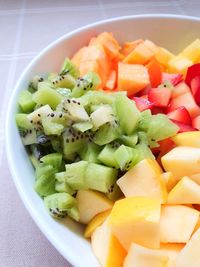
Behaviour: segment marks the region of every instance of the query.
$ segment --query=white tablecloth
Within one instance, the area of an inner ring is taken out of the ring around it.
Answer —
[[[127,0],[56,0],[0,0],[0,106],[1,110],[0,127],[0,227],[0,267],[68,267],[70,265],[54,248],[47,240],[36,226],[28,213],[19,197],[12,180],[7,162],[5,153],[4,122],[9,97],[14,85],[22,71],[25,67],[38,52],[48,44],[60,36],[80,26],[96,21],[112,17],[127,15],[147,13],[167,13],[199,16],[200,4],[199,0],[182,1],[170,0],[166,1],[150,0],[143,1]]]

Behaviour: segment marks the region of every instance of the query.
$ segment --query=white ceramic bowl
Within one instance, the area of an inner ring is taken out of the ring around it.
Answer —
[[[51,218],[44,209],[43,202],[33,189],[34,177],[34,172],[25,150],[21,142],[15,123],[15,115],[17,108],[18,93],[26,87],[30,78],[36,74],[42,74],[48,72],[58,71],[65,57],[70,56],[79,48],[86,44],[91,37],[103,31],[113,32],[115,37],[121,42],[141,38],[147,38],[155,42],[159,45],[167,48],[174,52],[177,52],[200,35],[200,19],[191,17],[168,15],[142,15],[140,16],[132,16],[117,18],[99,22],[79,29],[65,35],[51,44],[46,48],[30,63],[21,76],[14,90],[9,104],[6,128],[6,139],[7,153],[9,164],[16,187],[26,207],[38,226],[58,251],[76,267],[97,267],[99,265],[92,252],[89,242],[82,237],[82,227],[67,219],[62,223]]]

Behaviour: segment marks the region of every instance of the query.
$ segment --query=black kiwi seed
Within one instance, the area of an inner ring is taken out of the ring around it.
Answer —
[[[79,140],[79,136],[76,136],[76,140]]]
[[[54,117],[54,113],[51,113],[51,117]]]
[[[73,143],[75,140],[75,138],[73,136],[71,140]]]
[[[42,82],[44,80],[41,76],[38,80],[38,82]]]
[[[33,120],[31,120],[30,123],[33,123]]]
[[[71,102],[70,99],[67,99],[67,102],[70,103]]]
[[[78,103],[74,100],[72,100],[73,103]]]
[[[90,83],[90,88],[94,87],[93,86],[93,83]]]
[[[62,118],[62,114],[60,114],[59,117]]]
[[[38,113],[38,117],[41,117],[40,113],[39,115]]]
[[[66,143],[69,143],[69,139],[66,139]]]
[[[84,135],[82,133],[80,137],[81,137],[82,140],[84,137]]]

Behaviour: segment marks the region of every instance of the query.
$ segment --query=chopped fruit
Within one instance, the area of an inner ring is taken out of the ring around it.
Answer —
[[[172,173],[170,172],[165,172],[161,174],[160,177],[162,179],[163,179],[166,185],[167,191],[170,192],[174,186],[175,186],[177,182]]]
[[[170,73],[178,73],[183,74],[185,75],[187,71],[187,68],[191,66],[193,63],[192,61],[185,57],[181,55],[177,55],[179,56],[174,56],[173,58],[169,60],[168,65],[168,69]]]
[[[162,83],[164,83],[168,81],[174,86],[178,85],[182,80],[183,79],[183,75],[181,74],[165,73],[163,71],[162,76]]]
[[[160,46],[155,54],[155,57],[157,61],[166,67],[167,67],[169,60],[174,57],[174,55],[166,49],[161,47]]]
[[[132,64],[146,64],[154,55],[157,51],[157,47],[151,41],[147,40],[145,40],[145,41],[137,45],[135,49],[129,54],[128,55],[124,60],[125,63]]]
[[[185,82],[189,85],[187,86],[191,86],[191,82],[193,79],[194,78],[200,75],[200,63],[196,63],[198,64],[195,64],[189,67],[187,71],[187,76],[186,74]]]
[[[171,204],[200,204],[200,185],[199,185],[191,179],[190,178],[185,176],[181,179],[169,193],[167,202]]]
[[[175,267],[199,267],[200,265],[199,249],[200,245],[200,229],[198,229],[194,234],[192,237],[178,255],[177,258]]]
[[[200,228],[200,215],[199,218],[194,229],[193,234]],[[195,207],[194,206],[194,208],[195,208]]]
[[[189,179],[190,178],[198,184],[200,185],[200,173],[198,173],[196,174],[190,175]]]
[[[199,115],[200,115],[200,108],[196,103],[191,93],[189,92],[180,95],[172,99],[169,106],[169,112],[174,110],[178,108],[179,107],[184,106],[188,111],[192,119],[193,118]]]
[[[124,267],[131,267],[135,266],[142,267],[165,267],[169,266],[169,260],[170,262],[169,256],[165,253],[159,250],[151,249],[132,243],[132,244],[124,261]]]
[[[200,105],[200,76],[197,76],[191,80],[191,85],[190,85],[192,93],[197,104]]]
[[[199,61],[200,59],[200,40],[198,39],[197,39],[189,45],[183,50],[181,54],[189,59],[195,63]]]
[[[115,89],[117,77],[116,71],[115,70],[111,70],[110,74],[109,75],[108,80],[107,80],[105,85],[105,89],[110,90],[111,90]]]
[[[195,129],[200,130],[200,115],[199,115],[192,120],[192,125]]]
[[[187,84],[183,81],[179,83],[172,89],[172,98],[175,98],[186,93],[190,93],[191,92],[190,89]]]
[[[90,222],[96,215],[104,211],[109,210],[112,208],[113,204],[113,202],[107,198],[104,194],[95,191],[89,190],[79,190],[76,197],[78,205],[78,207],[80,215],[80,222],[86,224]],[[92,206],[91,204],[92,202]]]
[[[197,210],[181,205],[163,205],[161,209],[160,230],[160,242],[163,243],[184,243],[188,242],[192,234],[197,222],[199,218],[199,213]]]
[[[178,130],[179,133],[192,131],[196,131],[196,129],[195,129],[191,126],[187,124],[184,124],[178,121],[172,120],[174,124],[176,124],[179,128],[179,132]]]
[[[117,182],[118,185],[126,197],[137,196],[152,197],[159,200],[162,204],[166,202],[167,193],[166,186],[164,182],[160,177],[162,171],[156,160],[155,160],[146,159],[141,161],[127,172],[126,173],[125,175],[120,178]]]
[[[134,64],[127,64],[119,62],[118,67],[118,90],[121,91],[127,91],[127,94],[131,96],[132,95],[140,91],[150,83],[148,72],[145,66]]]
[[[133,98],[130,98],[134,100],[139,111],[141,111],[141,112],[145,110],[150,109],[152,108],[154,104],[149,101],[148,99],[141,97],[131,97]]]
[[[151,88],[148,93],[148,97],[149,101],[153,103],[156,107],[167,107],[169,103],[171,96],[171,90],[167,88]]]
[[[123,47],[122,48],[121,53],[125,55],[126,56],[134,50],[139,44],[145,42],[141,39],[136,40],[131,42],[125,42]]]
[[[169,171],[172,172],[176,179],[179,180],[184,176],[189,176],[198,173],[200,173],[200,163],[199,165],[200,159],[200,148],[189,147],[185,146],[180,146],[174,148],[162,157],[161,161],[165,171]]]
[[[152,198],[138,197],[130,197],[120,200],[116,201],[109,217],[109,224],[111,227],[113,233],[126,250],[128,251],[132,242],[151,248],[158,248],[160,244],[160,239],[159,235],[160,227],[160,210],[161,208],[160,201]]]
[[[105,211],[100,213],[95,216],[88,224],[85,230],[84,235],[86,238],[90,238],[92,234],[95,230],[98,227],[103,224],[103,223],[109,215],[111,210],[107,210]]]
[[[154,88],[160,85],[162,81],[162,68],[160,64],[154,59],[152,59],[146,66],[149,74],[150,82],[152,88]]]
[[[180,133],[173,137],[172,138],[172,139],[177,146],[184,146],[199,147],[200,149],[200,132],[198,131],[191,131],[193,132],[188,132]]]
[[[105,222],[94,231],[91,237],[91,243],[93,251],[98,260],[102,267],[122,267],[124,259],[126,255],[126,252],[116,237],[114,236],[108,223],[108,218]]]
[[[182,107],[178,107],[178,108],[172,111],[167,114],[168,118],[171,118],[169,119],[174,120],[182,123],[185,124],[191,125],[192,121],[189,113],[185,107],[183,105]]]

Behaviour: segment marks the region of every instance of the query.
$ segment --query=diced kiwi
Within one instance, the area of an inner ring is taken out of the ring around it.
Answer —
[[[51,79],[52,78],[48,79],[51,81],[54,88],[67,88],[71,89],[74,88],[75,84],[76,84],[76,80],[73,76],[69,74],[64,74],[66,75],[59,75],[55,76]]]
[[[43,175],[51,175],[55,174],[56,171],[52,165],[43,163],[40,162],[36,168],[35,172],[36,176],[36,179],[38,179]]]
[[[178,132],[179,128],[170,120],[169,120],[167,116],[163,114],[156,114],[158,115],[153,115],[150,121],[149,126],[147,132],[148,137],[152,139],[151,140],[155,141],[159,141],[170,137],[175,135]]]
[[[101,126],[108,122],[110,122],[114,120],[114,116],[113,111],[110,105],[101,105],[98,109],[93,112],[90,116],[92,122],[94,127],[94,129],[98,129]]]
[[[79,154],[81,157],[81,159],[86,161],[95,163],[99,163],[98,156],[99,153],[101,148],[97,145],[93,143],[88,143],[88,145],[85,145],[81,151],[80,150]]]
[[[36,169],[39,165],[40,163],[38,159],[32,154],[30,154],[29,157],[34,168]]]
[[[86,161],[81,161],[70,164],[66,164],[66,181],[72,189],[77,190],[83,189],[87,189],[87,185],[85,180],[86,178],[86,171],[88,166],[88,162]]]
[[[61,166],[62,162],[62,154],[60,153],[53,153],[46,155],[41,158],[40,157],[40,162],[44,163],[48,165],[52,165],[55,168],[59,170]]]
[[[127,146],[121,145],[115,152],[113,156],[122,171],[126,171],[128,170],[137,163],[139,158],[139,154],[137,150],[133,148]]]
[[[85,94],[87,91],[96,89],[97,87],[101,82],[99,77],[96,73],[92,72],[88,72],[83,78],[78,78],[75,86],[72,91],[72,97],[76,97],[77,98]]]
[[[137,108],[134,101],[133,101],[129,99],[125,96],[117,96],[114,105],[117,117],[119,118],[119,122],[122,129],[124,133],[128,135],[132,134],[136,127],[138,123],[140,117],[140,113]]]
[[[106,195],[110,200],[115,201],[123,197],[123,194],[118,185],[116,183],[112,186],[111,187],[108,193],[106,193]]]
[[[73,154],[78,152],[82,149],[85,144],[86,139],[85,134],[77,131],[71,127],[72,128],[66,128],[63,134],[62,133],[63,143],[63,152],[65,157],[68,157],[69,155],[73,155]]]
[[[33,127],[29,120],[27,116],[27,114],[21,113],[17,113],[15,116],[17,126],[19,127],[17,128],[24,129],[32,129]]]
[[[71,218],[76,221],[79,221],[80,217],[79,210],[77,206],[74,206],[67,211],[67,215]]]
[[[44,105],[46,106],[42,106],[34,111],[27,115],[28,120],[30,121],[34,128],[38,129],[42,129],[42,125],[41,121],[43,116],[45,117],[46,116],[49,114],[51,114],[53,111],[50,107],[49,105]]]
[[[138,131],[137,136],[138,134],[138,143],[142,144],[140,143],[142,143],[148,146],[148,137],[146,133],[142,131]]]
[[[138,129],[142,131],[146,131],[145,132],[148,130],[149,124],[151,120],[152,116],[151,112],[148,108],[148,110],[146,110],[142,112],[141,113],[141,114],[138,125]]]
[[[119,141],[123,144],[130,147],[135,147],[135,145],[136,145],[138,141],[138,137],[137,133],[133,133],[132,135],[126,136],[128,135],[123,135],[119,137]]]
[[[86,183],[86,187],[90,189],[96,190],[101,192],[108,193],[112,185],[116,182],[117,176],[118,173],[116,169],[105,166],[99,164],[93,163],[88,163],[88,165],[86,169],[85,177]]]
[[[38,89],[38,85],[39,83],[44,81],[44,78],[38,75],[35,75],[30,81],[29,85],[29,89],[33,92],[37,90]]]
[[[36,104],[36,102],[34,101],[32,93],[31,93],[27,90],[25,90],[21,92],[19,96],[18,101],[20,107],[23,112],[28,113],[32,112],[33,111]]]
[[[46,208],[50,214],[51,215],[56,218],[61,218],[66,217],[68,210],[72,209],[72,208],[77,206],[76,199],[69,194],[67,193],[55,193],[51,195],[44,198],[44,203]]]
[[[98,156],[98,160],[100,161],[107,166],[117,168],[119,168],[119,166],[113,156],[115,151],[116,151],[116,148],[111,145],[113,144],[107,144],[102,150],[99,154]]]
[[[73,124],[72,127],[76,130],[82,132],[82,133],[88,130],[92,129],[93,125],[90,121],[85,121],[83,122],[78,122]]]
[[[47,118],[42,118],[42,124],[44,132],[47,135],[53,135],[60,136],[64,130],[64,126],[61,124],[54,122],[53,123],[51,117],[45,117]]]
[[[69,195],[73,195],[75,192],[69,185],[66,181],[66,172],[64,171],[65,172],[60,172],[55,174],[55,180],[56,178],[55,186],[55,190],[58,192],[65,192],[71,194]]]
[[[62,76],[68,74],[72,75],[74,78],[78,78],[80,75],[79,69],[77,67],[73,62],[68,59],[70,58],[65,58],[64,62],[61,68],[59,75]]]
[[[56,88],[56,90],[55,88],[56,92],[58,92],[61,96],[69,98],[71,97],[71,90],[66,88]]]
[[[146,144],[142,143],[141,144],[137,144],[135,147],[135,148],[139,153],[139,155],[138,162],[144,159],[155,159],[155,158],[149,147]]]
[[[38,104],[44,105],[48,104],[52,109],[56,109],[57,105],[62,101],[63,97],[61,94],[60,94],[55,90],[47,83],[45,82],[41,82],[38,87],[38,89],[33,95],[33,100]]]
[[[118,138],[119,138],[120,134],[121,134],[119,126],[117,121],[111,121],[113,122],[109,122],[99,128],[96,132],[93,139],[94,143],[95,143],[99,145],[104,145],[109,143],[113,141]]]
[[[36,180],[34,187],[36,191],[39,195],[43,197],[46,196],[50,195],[54,193],[55,193],[55,175],[49,172],[42,175]]]
[[[89,121],[89,117],[86,111],[79,101],[76,99],[69,99],[69,98],[62,101],[61,105],[59,105],[57,110],[63,112],[73,121]]]

